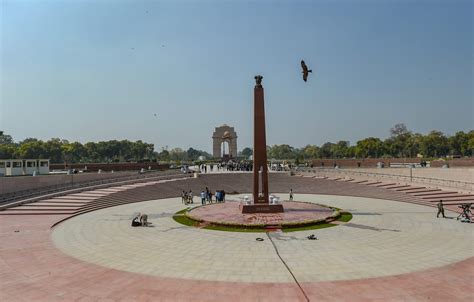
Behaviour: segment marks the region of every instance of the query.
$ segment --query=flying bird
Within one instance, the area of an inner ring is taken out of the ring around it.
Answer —
[[[308,76],[308,74],[313,72],[311,71],[313,70],[308,70],[308,68],[305,63],[303,59],[301,62],[301,64],[303,71],[302,70],[303,75],[303,79],[306,83]]]

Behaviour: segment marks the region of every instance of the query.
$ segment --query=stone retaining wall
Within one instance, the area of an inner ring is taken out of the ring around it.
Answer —
[[[138,171],[127,171],[129,172],[106,173],[83,173],[71,175],[62,174],[58,175],[25,176],[11,177],[0,177],[0,195],[22,191],[54,186],[59,186],[74,183],[86,182],[114,178],[136,175]]]

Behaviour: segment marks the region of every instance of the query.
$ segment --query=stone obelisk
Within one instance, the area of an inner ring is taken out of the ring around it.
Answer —
[[[253,166],[253,204],[241,204],[242,213],[276,213],[284,211],[282,204],[270,204],[269,199],[268,174],[266,146],[265,116],[264,103],[264,90],[261,83],[263,77],[259,75],[255,76],[256,84],[254,88],[254,133]]]
[[[253,166],[253,197],[254,203],[269,203],[268,178],[267,158],[266,149],[266,136],[265,125],[264,90],[261,83],[263,77],[259,75],[255,76],[256,84],[254,88],[254,133]]]

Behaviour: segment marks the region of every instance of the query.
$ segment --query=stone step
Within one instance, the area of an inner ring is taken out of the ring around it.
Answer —
[[[395,183],[383,183],[385,184],[375,185],[375,187],[385,187],[389,186],[398,185]]]
[[[74,211],[80,208],[80,207],[73,208],[69,207],[44,207],[26,206],[21,206],[17,207],[6,209],[6,211],[36,211],[40,212],[45,211]]]
[[[403,192],[407,192],[408,193],[410,191],[414,190],[427,189],[424,187],[413,187],[409,186],[409,188],[405,188],[396,190],[395,191]]]
[[[39,201],[27,204],[43,204],[60,205],[85,205],[91,202],[70,201],[55,201],[41,200]]]
[[[21,207],[25,207],[27,206],[31,207],[46,208],[78,208],[84,205],[85,204],[54,204],[46,203],[36,202],[34,203],[29,203],[21,206]]]
[[[396,186],[392,186],[384,187],[385,189],[394,190],[399,188],[403,188],[410,187],[409,185],[394,185]]]
[[[79,196],[65,195],[66,196],[61,196],[52,198],[49,200],[72,200],[70,199],[79,200],[93,200],[98,198],[97,196],[93,197],[83,197]]]
[[[443,202],[447,201],[452,201],[469,202],[469,201],[474,202],[474,197],[465,197],[459,196],[461,197],[456,197],[446,198],[442,197],[434,198],[422,198],[428,201],[430,201],[437,202],[435,201],[443,200]]]
[[[0,215],[72,215],[76,213],[72,211],[56,211],[58,212],[52,211],[18,211],[10,210],[6,210],[4,211],[0,211]]]
[[[374,182],[364,183],[364,185],[378,187],[375,185],[379,184],[382,184],[382,182],[378,181]]]
[[[417,194],[413,194],[413,196],[422,197],[431,197],[429,196],[438,197],[436,196],[442,197],[457,196],[461,195],[459,193],[455,192],[441,192],[439,193],[429,193]],[[474,196],[474,195],[467,195],[470,196]]]
[[[428,192],[440,192],[443,190],[439,189],[422,189],[420,190],[406,191],[403,193],[412,194]]]

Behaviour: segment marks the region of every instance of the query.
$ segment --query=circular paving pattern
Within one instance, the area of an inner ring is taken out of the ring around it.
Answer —
[[[329,205],[347,210],[354,215],[351,221],[338,227],[289,233],[273,233],[263,234],[213,231],[180,225],[172,219],[173,214],[184,208],[180,198],[165,199],[113,207],[78,216],[63,222],[54,229],[52,238],[56,246],[65,253],[83,261],[115,269],[155,276],[198,280],[255,282],[294,282],[290,273],[277,255],[276,250],[299,282],[310,282],[357,279],[397,275],[448,265],[474,256],[472,245],[473,231],[472,225],[460,223],[454,219],[437,219],[435,209],[414,204],[367,198],[324,195],[309,195],[297,194],[296,199],[303,201]],[[131,219],[138,212],[148,214],[152,227],[130,228]],[[319,240],[306,240],[309,234],[315,234]],[[262,237],[265,241],[257,242],[255,237]]]
[[[338,212],[330,208],[313,203],[303,202],[284,202],[284,213],[263,213],[243,214],[240,206],[242,202],[236,201],[228,201],[224,203],[211,204],[194,208],[187,213],[187,216],[195,220],[218,225],[262,226],[265,225],[292,225],[317,223],[338,214]]]

